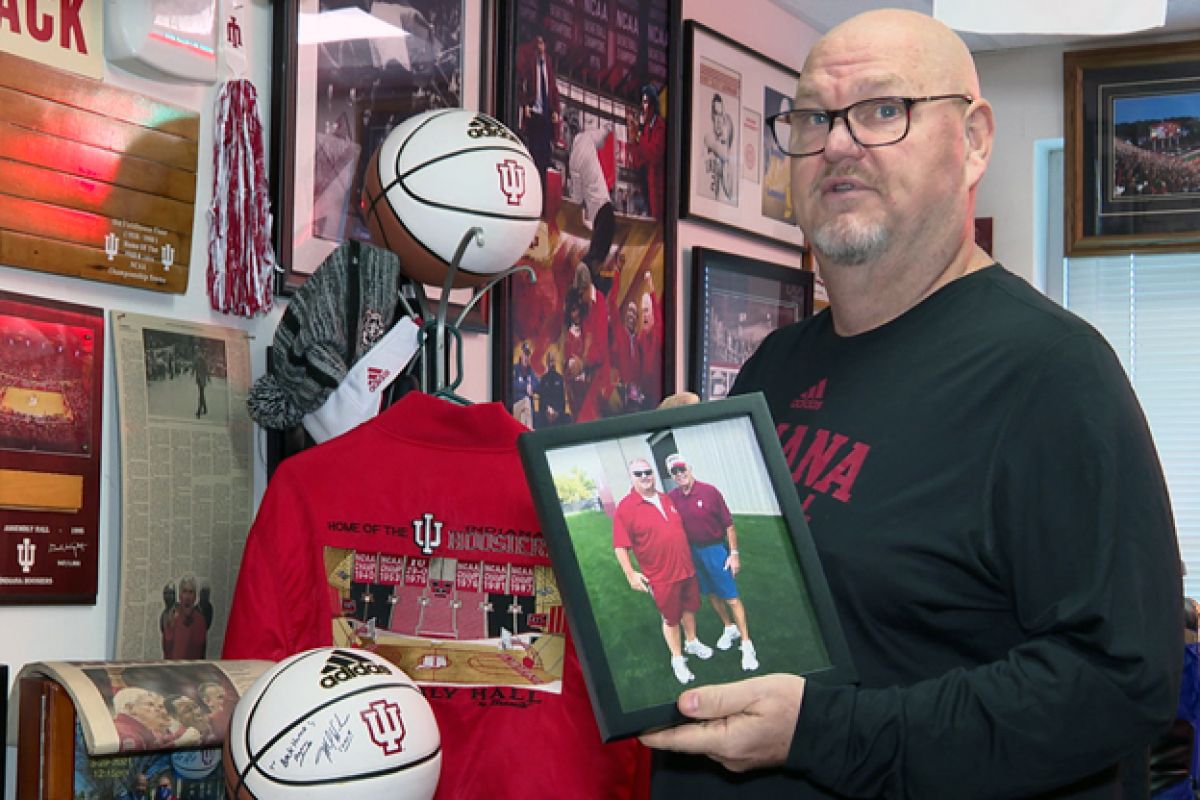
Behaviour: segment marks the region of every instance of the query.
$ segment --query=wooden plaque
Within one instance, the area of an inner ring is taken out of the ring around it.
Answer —
[[[178,294],[186,292],[192,236],[198,156],[199,114],[0,51],[0,264]]]

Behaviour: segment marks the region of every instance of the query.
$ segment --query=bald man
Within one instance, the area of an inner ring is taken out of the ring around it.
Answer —
[[[655,790],[662,797],[728,796],[739,771],[737,797],[1146,797],[1146,747],[1170,721],[1178,698],[1181,643],[1179,562],[1167,492],[1148,428],[1121,366],[1099,334],[998,265],[972,241],[975,195],[991,153],[995,125],[967,49],[952,31],[923,15],[887,9],[855,17],[830,31],[810,52],[798,82],[793,110],[770,121],[778,142],[791,159],[793,205],[824,276],[832,308],[770,335],[741,371],[732,392],[764,391],[800,494],[860,681],[841,687],[782,673],[682,692],[677,706],[693,722],[642,737],[645,744],[675,753],[659,754]]]

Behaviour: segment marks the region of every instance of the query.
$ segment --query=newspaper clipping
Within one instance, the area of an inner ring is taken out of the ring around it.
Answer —
[[[203,659],[219,655],[240,558],[252,517],[252,424],[244,409],[250,381],[249,336],[242,330],[113,311],[111,324],[115,346],[121,440],[122,510],[121,582],[116,655],[119,659]]]
[[[275,662],[259,660],[195,662],[119,662],[111,661],[34,662],[23,667],[13,685],[18,686],[23,678],[44,677],[59,683],[70,694],[81,729],[88,755],[95,756],[194,747],[219,747],[223,742],[235,704],[255,680],[273,666]],[[9,742],[15,744],[19,705],[14,702],[8,716]]]

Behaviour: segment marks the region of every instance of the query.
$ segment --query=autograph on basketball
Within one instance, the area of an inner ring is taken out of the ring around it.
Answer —
[[[348,715],[343,717],[335,714],[330,721],[323,735],[323,740],[317,751],[315,763],[320,763],[323,755],[330,763],[334,761],[335,752],[347,752],[353,740],[353,732],[346,729],[350,719]]]
[[[312,746],[312,742],[308,735],[311,729],[316,725],[310,720],[300,727],[292,737],[284,753],[277,762],[273,761],[269,766],[273,768],[277,766],[282,769],[286,769],[294,763],[298,767],[303,765],[308,753]]]

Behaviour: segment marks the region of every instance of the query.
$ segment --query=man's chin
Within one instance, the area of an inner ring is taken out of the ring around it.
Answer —
[[[888,242],[888,232],[879,225],[864,225],[846,221],[827,224],[816,229],[811,236],[811,242],[814,248],[820,255],[820,262],[856,266],[874,260],[886,250]]]

